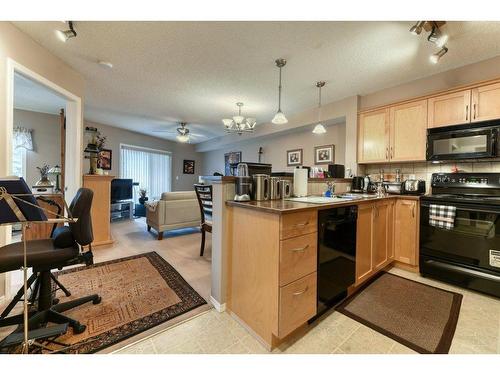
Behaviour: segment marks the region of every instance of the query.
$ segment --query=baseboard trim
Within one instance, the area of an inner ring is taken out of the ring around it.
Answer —
[[[221,304],[212,296],[210,296],[210,301],[211,303],[218,312],[224,312],[226,309],[226,303]]]

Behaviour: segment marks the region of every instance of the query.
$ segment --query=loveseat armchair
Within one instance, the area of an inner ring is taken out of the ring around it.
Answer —
[[[147,230],[150,231],[152,227],[158,234],[158,240],[163,240],[163,231],[191,227],[200,226],[200,215],[197,197],[195,191],[180,191],[178,192],[169,192],[163,193],[160,200],[149,202],[146,203],[146,214]]]

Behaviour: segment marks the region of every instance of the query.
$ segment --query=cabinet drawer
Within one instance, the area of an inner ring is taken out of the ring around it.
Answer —
[[[284,239],[298,236],[314,232],[317,230],[317,211],[313,210],[308,210],[310,211],[306,211],[295,213],[282,215],[280,223],[280,239]]]
[[[281,241],[280,248],[280,286],[283,286],[304,276],[316,271],[317,267],[317,232]]]
[[[285,286],[280,288],[279,305],[279,318],[278,337],[283,338],[306,322],[316,314],[317,282],[317,273],[315,272]]]

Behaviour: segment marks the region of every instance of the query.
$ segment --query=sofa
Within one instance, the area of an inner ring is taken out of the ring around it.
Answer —
[[[191,227],[200,226],[200,209],[195,191],[181,191],[177,192],[169,192],[163,193],[160,200],[150,202],[146,203],[146,214],[147,230],[150,231],[152,227],[158,234],[158,240],[163,240],[163,231]]]

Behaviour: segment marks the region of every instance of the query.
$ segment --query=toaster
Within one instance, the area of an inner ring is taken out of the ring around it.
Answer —
[[[387,194],[394,194],[398,195],[402,194],[403,188],[404,183],[400,182],[384,182],[383,185],[385,189]]]
[[[402,190],[401,194],[408,195],[424,195],[426,192],[426,187],[425,180],[416,180],[412,179],[411,181],[410,179],[403,182],[401,190]]]

